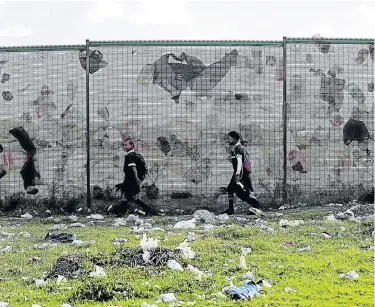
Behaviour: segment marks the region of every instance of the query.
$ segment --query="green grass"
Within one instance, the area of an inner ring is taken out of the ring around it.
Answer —
[[[374,306],[374,250],[361,250],[360,246],[373,245],[373,240],[363,225],[350,222],[340,223],[329,223],[322,220],[321,214],[309,211],[305,214],[299,213],[290,218],[304,219],[307,223],[296,228],[284,229],[278,226],[279,219],[270,219],[267,225],[275,228],[275,234],[265,234],[255,226],[244,227],[232,220],[226,224],[236,224],[232,227],[218,228],[210,232],[196,229],[197,240],[189,245],[196,253],[196,258],[185,261],[212,275],[199,281],[187,270],[183,272],[172,271],[165,267],[132,268],[124,267],[103,267],[108,277],[94,280],[98,283],[103,283],[108,288],[111,282],[123,282],[129,290],[127,299],[116,298],[107,302],[71,302],[72,294],[82,287],[86,287],[92,279],[87,277],[68,281],[60,284],[50,280],[45,287],[37,289],[32,279],[42,277],[44,273],[50,271],[59,256],[64,252],[78,251],[82,255],[91,256],[116,251],[112,241],[116,237],[124,237],[130,240],[122,246],[129,247],[139,246],[140,239],[130,232],[129,227],[94,226],[83,228],[70,228],[62,231],[76,234],[79,240],[96,240],[96,244],[77,246],[59,244],[57,248],[49,247],[43,250],[36,250],[33,245],[43,243],[45,235],[51,224],[43,224],[38,221],[0,220],[3,231],[17,233],[27,231],[32,234],[31,238],[17,237],[0,242],[1,247],[9,245],[14,247],[15,251],[11,253],[0,253],[0,301],[10,302],[10,306],[22,307],[37,304],[44,306],[60,306],[64,303],[69,303],[73,306],[140,306],[145,301],[150,304],[154,303],[162,293],[173,292],[179,301],[196,301],[196,306],[333,306]],[[270,289],[263,288],[263,295],[252,300],[235,303],[228,298],[221,298],[214,295],[228,285],[227,277],[233,277],[233,281],[236,286],[242,285],[241,276],[248,271],[253,271],[256,280],[266,279],[274,286]],[[160,239],[159,246],[173,249],[182,242],[188,230],[152,233],[148,236]],[[248,270],[238,268],[241,247],[252,247],[252,252],[246,256]],[[360,275],[358,280],[346,280],[339,277],[339,273],[345,273],[354,269]],[[339,235],[338,239],[334,240],[310,235],[310,233],[323,231]],[[294,249],[309,244],[312,250],[298,253]],[[40,257],[43,262],[33,265],[28,260],[32,257]],[[283,242],[293,242],[294,246],[286,250],[281,244]],[[165,219],[158,216],[156,226],[165,224]],[[287,287],[295,289],[297,293],[287,293],[283,290]],[[93,265],[86,261],[85,268],[89,271],[93,270]],[[28,281],[21,280],[23,276],[30,277]],[[340,230],[343,225],[345,231]]]

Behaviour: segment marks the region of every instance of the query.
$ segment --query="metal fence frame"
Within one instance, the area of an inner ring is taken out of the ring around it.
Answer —
[[[0,52],[26,52],[74,50],[81,51],[86,50],[86,146],[87,162],[86,166],[87,180],[86,184],[87,192],[87,207],[91,208],[91,191],[90,184],[91,180],[90,173],[90,114],[89,110],[90,104],[89,84],[90,80],[89,65],[89,47],[127,46],[225,46],[229,45],[244,46],[279,46],[283,48],[283,106],[282,110],[283,126],[283,180],[282,185],[283,187],[282,194],[284,202],[287,201],[287,118],[287,80],[285,77],[287,74],[287,44],[314,44],[318,42],[322,43],[337,44],[374,44],[374,39],[366,38],[350,39],[352,38],[297,38],[283,37],[283,41],[175,41],[177,40],[158,41],[91,41],[87,39],[84,45],[62,45],[11,47],[0,47]]]

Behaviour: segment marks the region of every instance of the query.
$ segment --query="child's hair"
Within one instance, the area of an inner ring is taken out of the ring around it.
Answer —
[[[241,145],[242,145],[246,146],[246,142],[244,141],[242,137],[238,132],[234,131],[230,131],[228,134],[228,136],[233,137],[235,139],[237,140],[235,141],[240,141]]]

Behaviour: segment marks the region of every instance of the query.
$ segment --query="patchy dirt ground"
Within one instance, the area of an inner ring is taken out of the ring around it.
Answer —
[[[21,306],[74,306],[249,306],[249,302],[241,299],[235,302],[231,298],[231,292],[253,280],[259,284],[257,296],[251,299],[251,306],[373,306],[374,296],[374,233],[373,206],[354,203],[344,205],[333,204],[316,208],[300,206],[296,208],[283,208],[266,212],[264,217],[241,215],[232,216],[218,215],[202,210],[193,215],[161,216],[150,218],[134,216],[119,218],[83,211],[74,215],[49,217],[9,216],[0,218],[0,259],[2,266],[0,273],[0,302],[8,303],[10,307]],[[163,303],[169,299],[172,303]]]

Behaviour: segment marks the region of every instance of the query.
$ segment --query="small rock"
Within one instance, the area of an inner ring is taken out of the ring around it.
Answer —
[[[46,215],[50,216],[51,215],[51,211],[50,210],[46,210],[45,213]]]
[[[36,304],[32,304],[32,307],[43,307],[40,305]]]
[[[33,217],[31,214],[27,213],[23,215],[21,215],[21,218],[26,219],[32,219]]]
[[[192,273],[196,275],[198,280],[201,280],[202,277],[206,277],[207,276],[206,274],[195,267],[189,264],[187,267],[188,270]]]
[[[61,283],[67,281],[66,277],[61,275],[58,275],[57,282],[57,283]]]
[[[342,274],[340,274],[340,278],[347,279],[357,279],[359,278],[359,274],[358,273],[354,271],[350,271],[350,272]]]
[[[69,304],[64,304],[62,305],[60,306],[62,307],[73,307]]]
[[[95,224],[95,222],[94,221],[90,221],[86,223],[86,226],[94,226]]]
[[[284,206],[280,206],[278,210],[285,210],[286,207]]]
[[[83,211],[83,208],[79,208],[75,211],[79,213]]]
[[[0,302],[0,307],[8,307],[9,305],[9,303],[5,302]]]
[[[178,302],[177,301],[177,300],[174,294],[172,293],[168,293],[166,294],[162,294],[159,296],[159,300],[164,303]]]

